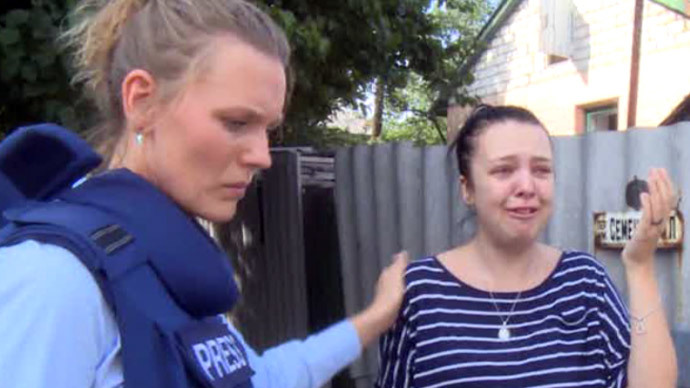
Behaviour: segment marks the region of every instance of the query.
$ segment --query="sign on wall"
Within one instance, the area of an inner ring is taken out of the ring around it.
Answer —
[[[652,0],[680,13],[690,16],[690,0]]]
[[[594,214],[594,235],[595,247],[606,249],[622,249],[627,241],[631,240],[637,226],[640,221],[642,212],[638,211],[629,211],[627,212],[600,212]],[[683,219],[682,214],[678,211],[674,211],[671,215],[667,224],[665,231],[661,237],[658,247],[663,249],[676,248],[682,247],[684,231]]]

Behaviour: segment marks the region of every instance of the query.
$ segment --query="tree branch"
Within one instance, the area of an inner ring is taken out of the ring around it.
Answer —
[[[427,111],[416,109],[410,109],[409,111],[430,121],[436,130],[437,134],[444,144],[447,142],[447,139],[443,132],[440,125],[437,121],[432,111]]]

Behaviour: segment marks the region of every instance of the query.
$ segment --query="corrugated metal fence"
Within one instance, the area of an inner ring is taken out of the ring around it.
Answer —
[[[211,232],[229,254],[236,272],[236,277],[242,289],[242,300],[232,313],[232,318],[247,340],[257,351],[262,352],[270,347],[317,331],[343,318],[344,314],[333,187],[334,183],[333,158],[328,154],[316,153],[309,149],[272,149],[273,164],[254,183],[238,206],[236,216],[231,223],[215,225]],[[344,373],[336,376],[329,385],[334,388],[352,386],[351,379]]]
[[[282,151],[272,153],[273,165],[248,191],[245,198],[238,207],[236,220],[229,224],[219,225],[215,231],[220,242],[230,253],[242,291],[241,303],[233,312],[234,319],[251,345],[261,351],[288,339],[303,337],[309,332],[308,321],[308,297],[305,267],[305,250],[303,234],[301,185],[300,187],[299,155],[294,152]]]
[[[388,264],[393,253],[405,248],[415,258],[443,251],[466,240],[472,233],[473,225],[463,221],[468,212],[459,197],[457,174],[454,158],[444,146],[419,148],[403,143],[356,147],[338,150],[336,161],[336,198],[346,311],[351,314],[364,307],[370,300],[376,279],[382,267]],[[543,237],[545,242],[560,247],[594,252],[606,266],[620,290],[626,295],[624,274],[620,259],[620,251],[594,251],[593,214],[600,211],[625,211],[625,186],[635,175],[644,179],[650,167],[666,167],[683,193],[690,193],[690,122],[656,129],[639,129],[622,132],[599,132],[582,136],[553,138],[556,175],[555,210]],[[690,387],[690,271],[686,265],[688,253],[675,250],[658,252],[657,271],[667,313],[675,332],[681,373],[681,385]],[[376,350],[372,349],[350,369],[358,387],[371,386],[377,370]],[[680,207],[681,213],[690,214],[690,201],[684,200]],[[686,232],[684,245],[689,244]]]

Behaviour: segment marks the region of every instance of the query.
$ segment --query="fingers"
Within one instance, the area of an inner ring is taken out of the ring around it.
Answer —
[[[650,218],[653,225],[659,224],[665,217],[665,210],[663,194],[663,184],[659,181],[661,180],[657,169],[651,169],[649,175],[648,180],[650,204]]]
[[[652,211],[651,207],[652,207],[651,203],[650,194],[644,192],[640,194],[640,200],[642,207],[642,216],[640,222],[643,225],[650,225],[653,221],[651,213]]]
[[[391,265],[395,266],[399,266],[406,267],[409,262],[409,255],[407,251],[402,251],[393,255],[393,261]]]
[[[393,259],[391,263],[387,267],[383,268],[379,278],[379,283],[384,282],[395,281],[402,280],[404,276],[405,271],[409,262],[409,256],[406,251],[402,251],[393,255]],[[398,280],[391,280],[396,279]]]
[[[393,259],[391,264],[384,268],[383,272],[390,273],[389,276],[398,277],[402,278],[409,262],[409,256],[406,251],[402,251],[393,255]]]
[[[645,193],[641,194],[641,200],[643,204],[643,216],[641,222],[650,224],[654,226],[665,225],[664,221],[668,218],[670,214],[677,202],[677,196],[675,187],[667,171],[662,168],[654,168],[650,170],[648,178],[649,193]]]
[[[658,170],[660,179],[660,188],[662,188],[662,192],[666,203],[665,204],[669,212],[675,209],[677,204],[678,200],[679,193],[669,174],[665,169],[662,168]]]
[[[666,170],[662,168],[663,169],[657,169],[657,182],[656,184],[660,195],[661,205],[660,211],[662,211],[661,216],[665,218],[669,215],[673,207],[674,203],[675,191],[672,183],[668,174]]]
[[[664,168],[660,169],[662,178],[661,180],[662,184],[663,182],[664,192],[667,199],[667,204],[669,208],[669,212],[677,209],[679,204],[680,198],[680,191],[676,187],[667,171]]]
[[[670,200],[671,209],[675,205],[677,194],[675,186],[668,173],[664,168],[659,169],[663,191],[666,196]]]

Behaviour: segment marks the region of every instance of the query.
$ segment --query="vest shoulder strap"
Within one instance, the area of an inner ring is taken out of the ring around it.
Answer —
[[[93,207],[59,201],[51,202],[29,202],[23,206],[5,211],[4,216],[9,223],[0,231],[0,246],[6,246],[29,240],[33,240],[62,247],[73,253],[92,273],[111,308],[115,310],[110,288],[106,285],[106,280],[115,280],[136,266],[144,263],[145,255],[139,253],[134,243],[135,239],[114,217]]]

